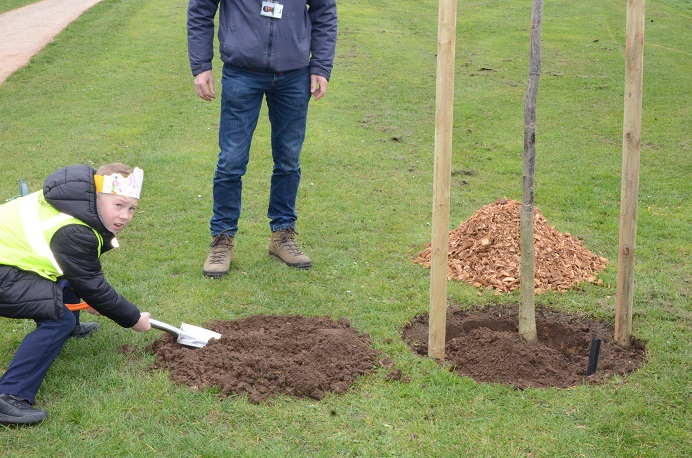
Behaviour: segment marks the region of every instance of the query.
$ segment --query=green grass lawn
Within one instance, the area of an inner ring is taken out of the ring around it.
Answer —
[[[335,66],[327,97],[311,105],[298,203],[300,243],[315,265],[311,271],[290,270],[267,257],[269,231],[266,213],[271,165],[268,122],[263,114],[256,133],[244,186],[243,211],[231,273],[221,280],[205,280],[200,270],[208,252],[212,178],[216,160],[219,99],[207,104],[195,96],[186,56],[185,0],[104,0],[87,12],[0,87],[0,197],[16,196],[20,176],[36,191],[49,173],[66,164],[120,161],[145,169],[145,187],[136,219],[119,237],[122,248],[102,257],[107,278],[123,294],[164,322],[202,324],[213,319],[230,320],[255,314],[295,314],[347,318],[411,379],[410,383],[386,381],[387,368],[358,380],[345,395],[329,394],[322,400],[284,398],[254,406],[244,396],[222,399],[173,384],[166,374],[149,369],[155,358],[146,348],[161,332],[136,333],[99,318],[103,330],[90,339],[67,342],[38,394],[37,405],[50,412],[50,420],[37,428],[0,428],[1,456],[143,456],[592,457],[683,457],[689,454],[691,416],[692,238],[690,119],[691,8],[688,0],[647,1],[641,162],[633,326],[634,336],[647,341],[647,361],[638,372],[591,388],[518,390],[459,377],[428,359],[415,356],[400,339],[403,325],[429,308],[429,271],[411,260],[431,236],[437,22],[436,1],[340,0],[339,37]],[[626,1],[585,2],[555,1],[544,5],[543,60],[537,107],[536,205],[557,230],[578,235],[587,247],[612,261],[601,276],[606,286],[585,285],[568,293],[537,295],[537,305],[614,321],[621,169]],[[458,4],[451,230],[482,206],[504,197],[521,200],[524,95],[528,72],[530,2],[511,1]],[[468,284],[449,282],[449,301],[469,307],[497,302],[517,305],[518,293],[499,296],[479,292]],[[0,372],[33,322],[0,319]],[[124,344],[133,345],[135,352],[121,352]]]

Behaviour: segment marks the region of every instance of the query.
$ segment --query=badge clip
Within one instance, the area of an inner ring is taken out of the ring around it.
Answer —
[[[271,1],[262,1],[262,5],[260,13],[263,16],[279,19],[282,17],[283,5],[279,3]]]

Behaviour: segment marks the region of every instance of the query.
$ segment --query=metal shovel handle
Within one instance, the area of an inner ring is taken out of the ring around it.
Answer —
[[[157,329],[168,332],[177,336],[179,336],[182,334],[186,334],[182,330],[178,328],[168,324],[152,318],[150,318],[149,321],[151,326]]]
[[[187,335],[185,332],[178,328],[168,324],[152,318],[150,318],[149,321],[151,326],[157,329],[168,332],[177,336],[183,335]],[[91,307],[85,302],[81,302],[76,304],[65,304],[69,311],[76,311],[86,309]]]
[[[149,321],[152,327],[173,334],[177,336],[177,342],[182,345],[189,346],[187,347],[202,348],[208,344],[208,338],[200,337],[189,333],[180,328],[175,327],[163,322],[150,318]]]

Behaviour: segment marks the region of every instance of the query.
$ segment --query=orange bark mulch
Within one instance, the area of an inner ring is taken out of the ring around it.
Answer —
[[[449,233],[448,279],[466,282],[478,288],[492,289],[498,292],[507,292],[520,288],[520,211],[521,203],[510,199],[500,199],[494,203],[483,206],[457,228]],[[589,251],[577,237],[568,233],[561,233],[549,224],[538,208],[534,208],[534,234],[535,292],[539,294],[549,290],[566,291],[580,282],[603,283],[597,276],[598,271],[606,269],[608,260]],[[431,254],[431,243],[427,243],[424,250],[417,254],[414,261],[430,268]]]

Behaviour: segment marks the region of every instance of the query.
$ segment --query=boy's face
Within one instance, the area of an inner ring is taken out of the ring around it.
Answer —
[[[106,229],[115,234],[116,234],[132,220],[138,204],[138,199],[131,197],[122,196],[113,194],[97,193],[97,208],[99,216]]]

